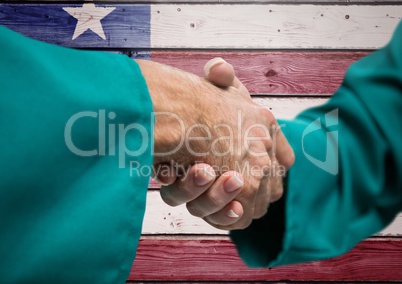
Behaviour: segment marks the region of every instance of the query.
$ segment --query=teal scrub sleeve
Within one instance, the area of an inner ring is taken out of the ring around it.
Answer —
[[[126,56],[89,51],[81,51],[59,47],[32,40],[0,26],[0,229],[0,278],[2,283],[124,283],[128,276],[135,254],[141,231],[147,188],[152,161],[153,127],[151,120],[152,104],[145,81],[137,64]]]
[[[330,258],[345,253],[361,241],[387,226],[402,209],[402,24],[399,24],[391,41],[387,46],[356,62],[347,71],[343,83],[330,100],[324,105],[304,111],[291,121],[281,121],[282,128],[295,152],[296,160],[286,179],[285,196],[280,202],[272,204],[265,216],[258,220],[254,220],[251,226],[244,230],[235,230],[230,233],[240,255],[249,266],[255,267],[276,266]]]

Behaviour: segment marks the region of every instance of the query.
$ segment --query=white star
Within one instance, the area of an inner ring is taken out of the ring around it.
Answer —
[[[85,3],[82,7],[76,8],[63,8],[64,12],[65,11],[78,20],[72,39],[74,40],[81,35],[87,30],[90,29],[104,40],[107,40],[103,30],[102,25],[100,21],[114,10],[115,10],[115,7],[97,7],[92,3]]]

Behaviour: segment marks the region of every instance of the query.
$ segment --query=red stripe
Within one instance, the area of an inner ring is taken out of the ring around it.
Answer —
[[[151,189],[155,189],[155,188],[159,189],[161,187],[160,183],[155,180],[152,178],[151,177],[149,183],[148,188]]]
[[[234,245],[228,239],[185,239],[177,238],[171,240],[145,239],[140,241],[136,259],[128,280],[151,281],[276,281],[284,280],[291,281],[402,281],[402,239],[394,238],[369,239],[361,243],[346,255],[330,260],[269,269],[251,269],[246,267],[237,255]]]
[[[223,51],[215,52],[154,51],[153,51],[150,56],[152,60],[173,66],[203,76],[203,65],[210,59],[214,57],[222,57],[234,66],[238,77],[246,86],[252,94],[303,94],[316,95],[331,94],[335,92],[341,83],[347,67],[355,61],[368,54],[367,52],[257,52],[227,52]]]

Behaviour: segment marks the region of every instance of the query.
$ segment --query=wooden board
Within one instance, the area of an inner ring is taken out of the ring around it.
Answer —
[[[203,5],[193,4],[97,4],[98,9],[102,7],[113,8],[112,12],[104,17],[99,17],[105,38],[90,30],[82,30],[83,34],[74,38],[77,20],[64,9],[69,8],[80,8],[81,4],[68,3],[60,4],[35,4],[12,4],[0,4],[0,24],[31,37],[56,44],[74,47],[111,48],[165,48],[198,49],[202,48],[217,49],[227,48],[234,49],[376,49],[387,43],[402,15],[402,5],[331,5],[291,4],[284,5],[272,4],[207,4]],[[93,18],[99,16],[95,8],[91,8]]]
[[[36,3],[26,4],[14,4],[0,4],[0,24],[27,36],[43,41],[56,44],[70,47],[93,48],[123,48],[127,47],[138,48],[150,48],[150,6],[145,4],[129,5],[96,5],[97,8],[88,7],[83,14],[86,12],[88,17],[97,18],[100,22],[106,39],[102,39],[99,35],[90,29],[83,31],[83,34],[73,40],[78,20],[68,13],[65,9],[78,8],[83,7],[82,3],[78,4],[65,3],[61,4],[40,4]],[[112,12],[104,17],[101,16],[98,9],[103,7],[114,8]]]
[[[204,51],[151,51],[151,60],[169,65],[203,76],[203,66],[209,60],[215,57],[221,57],[233,65],[239,78],[252,94],[260,94],[296,96],[316,96],[331,95],[337,90],[343,79],[346,70],[352,63],[368,54],[367,52],[321,52],[317,51],[305,52],[274,52],[276,51],[267,52],[237,51],[239,52],[223,51],[212,51],[208,52]]]
[[[377,239],[372,239],[364,241],[347,254],[331,260],[269,269],[248,269],[239,258],[233,244],[227,238],[183,238],[177,237],[173,239],[143,238],[140,242],[136,258],[128,280],[145,281],[214,281],[352,281],[356,280],[363,281],[402,281],[402,239],[395,238]]]
[[[251,0],[247,1],[241,0],[193,0],[195,1],[188,0],[112,0],[114,1],[106,0],[97,0],[96,2],[103,3],[101,2],[108,3],[112,2],[119,3],[121,2],[126,3],[188,3],[191,1],[191,3],[246,3],[244,2],[251,3],[278,3],[278,0]],[[384,3],[394,3],[398,0],[303,0],[302,3],[338,3],[342,4],[351,3],[362,3],[360,2],[369,3],[373,3],[377,2]],[[55,2],[55,0],[26,0],[23,2]],[[295,0],[281,0],[280,3],[295,3]],[[67,2],[77,2],[82,3],[82,0],[70,0]],[[17,0],[3,0],[3,2],[14,2]]]
[[[257,97],[253,97],[253,100],[260,105],[263,106],[271,111],[277,119],[291,119],[304,110],[316,106],[323,104],[329,99],[327,98],[313,98],[315,99],[307,98],[297,98],[292,97],[288,98],[283,98]]]
[[[0,1],[0,23],[35,38],[65,46],[123,52],[137,58],[150,59],[175,66],[202,75],[202,65],[213,56],[222,56],[235,66],[237,74],[255,96],[255,101],[272,110],[277,117],[290,118],[307,107],[323,103],[338,88],[346,69],[351,63],[387,42],[402,15],[402,5],[401,1],[353,0],[305,0],[302,4],[293,0],[207,0],[203,1],[175,0],[104,0],[96,1],[96,7],[114,7],[113,12],[101,20],[105,35],[105,40],[89,29],[73,40],[77,20],[64,11],[64,7],[82,7],[82,0],[60,2],[43,0],[32,0],[30,4],[13,1]],[[402,214],[387,228],[376,236],[388,236],[365,241],[345,256],[332,260],[272,269],[254,270],[247,268],[239,258],[233,245],[226,236],[227,232],[215,229],[200,219],[190,215],[184,206],[172,208],[162,202],[158,190],[149,190],[142,239],[129,281],[201,281],[210,282],[289,281],[402,281],[402,238],[394,238],[402,236]],[[159,188],[158,183],[152,183],[150,187]]]
[[[285,5],[268,4],[264,5],[192,5],[179,4],[173,5],[162,5],[151,5],[151,46],[155,48],[210,48],[251,49],[303,49],[307,48],[346,49],[374,49],[384,46],[390,38],[394,29],[402,16],[402,5],[378,5],[374,6],[366,5]]]
[[[172,235],[173,234],[199,234],[226,235],[227,231],[220,230],[216,229],[209,225],[201,219],[193,216],[189,213],[184,205],[175,207],[171,207],[163,202],[161,198],[158,190],[148,190],[147,203],[142,232],[147,235],[162,234]],[[391,225],[377,235],[380,236],[402,236],[402,214],[400,214]]]

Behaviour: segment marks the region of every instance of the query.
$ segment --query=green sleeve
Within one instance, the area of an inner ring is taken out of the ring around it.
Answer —
[[[74,50],[50,45],[26,38],[4,28],[0,27],[0,194],[0,277],[2,283],[123,283],[127,278],[133,261],[140,236],[150,167],[152,163],[152,123],[150,117],[152,105],[146,84],[137,64],[126,56],[106,53]]]
[[[280,202],[272,204],[265,217],[253,222],[249,228],[231,232],[231,236],[237,247],[240,255],[249,266],[274,266],[330,258],[346,252],[363,239],[381,230],[393,220],[396,214],[402,210],[402,24],[399,25],[391,41],[386,47],[358,61],[349,68],[341,86],[331,99],[324,105],[304,111],[293,120],[282,122],[282,128],[295,151],[296,162],[287,175],[285,196]]]

